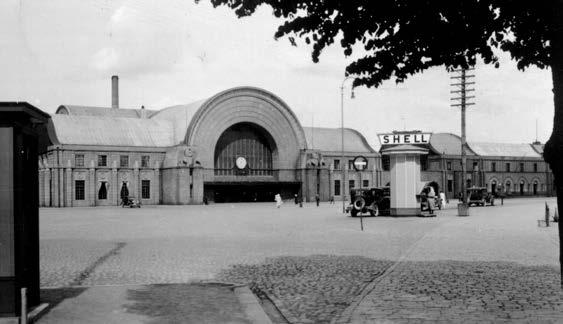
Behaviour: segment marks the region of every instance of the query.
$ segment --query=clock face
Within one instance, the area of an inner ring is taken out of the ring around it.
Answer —
[[[236,165],[238,169],[244,169],[246,167],[247,163],[246,159],[243,157],[238,157],[236,160]]]

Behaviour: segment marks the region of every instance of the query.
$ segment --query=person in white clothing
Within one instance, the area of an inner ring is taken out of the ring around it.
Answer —
[[[280,194],[279,193],[275,195],[276,207],[279,208],[280,208],[280,207],[282,203],[282,199]]]
[[[440,198],[442,207],[444,207],[446,203],[446,197],[444,192],[442,191],[441,190],[439,196]]]

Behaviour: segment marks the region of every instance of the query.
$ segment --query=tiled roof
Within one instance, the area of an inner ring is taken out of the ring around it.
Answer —
[[[126,118],[102,116],[81,116],[60,114],[56,114],[51,117],[48,127],[53,129],[56,138],[52,139],[54,144],[96,145],[121,146],[164,147],[173,145],[172,127],[168,121],[136,118]]]
[[[468,144],[472,150],[479,156],[512,157],[526,157],[541,158],[541,155],[533,148],[531,144],[516,144],[494,143],[480,143],[472,142]]]
[[[118,108],[118,109],[103,107],[84,106],[72,105],[61,105],[57,110],[56,114],[64,114],[80,116],[88,116],[111,117],[134,118],[141,118],[141,109],[130,109]],[[144,109],[148,118],[158,111]]]
[[[307,148],[323,151],[337,152],[341,151],[341,147],[342,137],[340,128],[335,128],[303,127],[307,143]],[[347,152],[376,153],[367,142],[361,133],[353,129],[345,128],[344,131],[344,150]]]
[[[430,140],[430,144],[431,148],[434,152],[438,154],[453,155],[461,155],[461,138],[455,134],[447,133],[433,133]],[[476,155],[470,150],[466,150],[467,155]]]

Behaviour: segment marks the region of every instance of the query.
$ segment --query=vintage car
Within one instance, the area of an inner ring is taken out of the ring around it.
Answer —
[[[137,199],[134,197],[124,197],[122,200],[121,205],[124,209],[126,207],[135,208],[140,208],[141,206],[141,202]]]
[[[487,188],[483,187],[472,187],[467,189],[468,206],[474,205],[479,206],[484,206],[487,204],[494,206],[494,197],[491,193],[487,192]]]
[[[390,188],[388,187],[378,187],[366,189],[354,189],[350,190],[351,203],[345,211],[350,212],[351,216],[354,217],[358,215],[358,213],[368,213],[372,216],[386,215],[390,215]]]

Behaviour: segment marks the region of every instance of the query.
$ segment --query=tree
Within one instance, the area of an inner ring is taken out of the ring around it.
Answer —
[[[554,173],[558,207],[563,205],[563,0],[534,1],[533,6],[526,2],[509,0],[312,0],[208,0],[215,6],[226,6],[234,10],[238,17],[251,16],[261,4],[271,6],[274,16],[285,19],[275,34],[276,39],[287,36],[292,44],[299,38],[312,45],[312,60],[317,63],[322,50],[339,40],[345,55],[349,56],[360,47],[362,56],[346,66],[346,75],[355,75],[354,86],[378,87],[384,80],[392,79],[400,83],[409,76],[435,66],[445,66],[448,70],[471,67],[480,56],[486,64],[500,65],[494,49],[509,52],[520,70],[524,70],[528,67],[551,68],[552,73],[555,110],[553,132],[544,149],[544,158]],[[561,283],[563,289],[563,224],[559,222]]]

